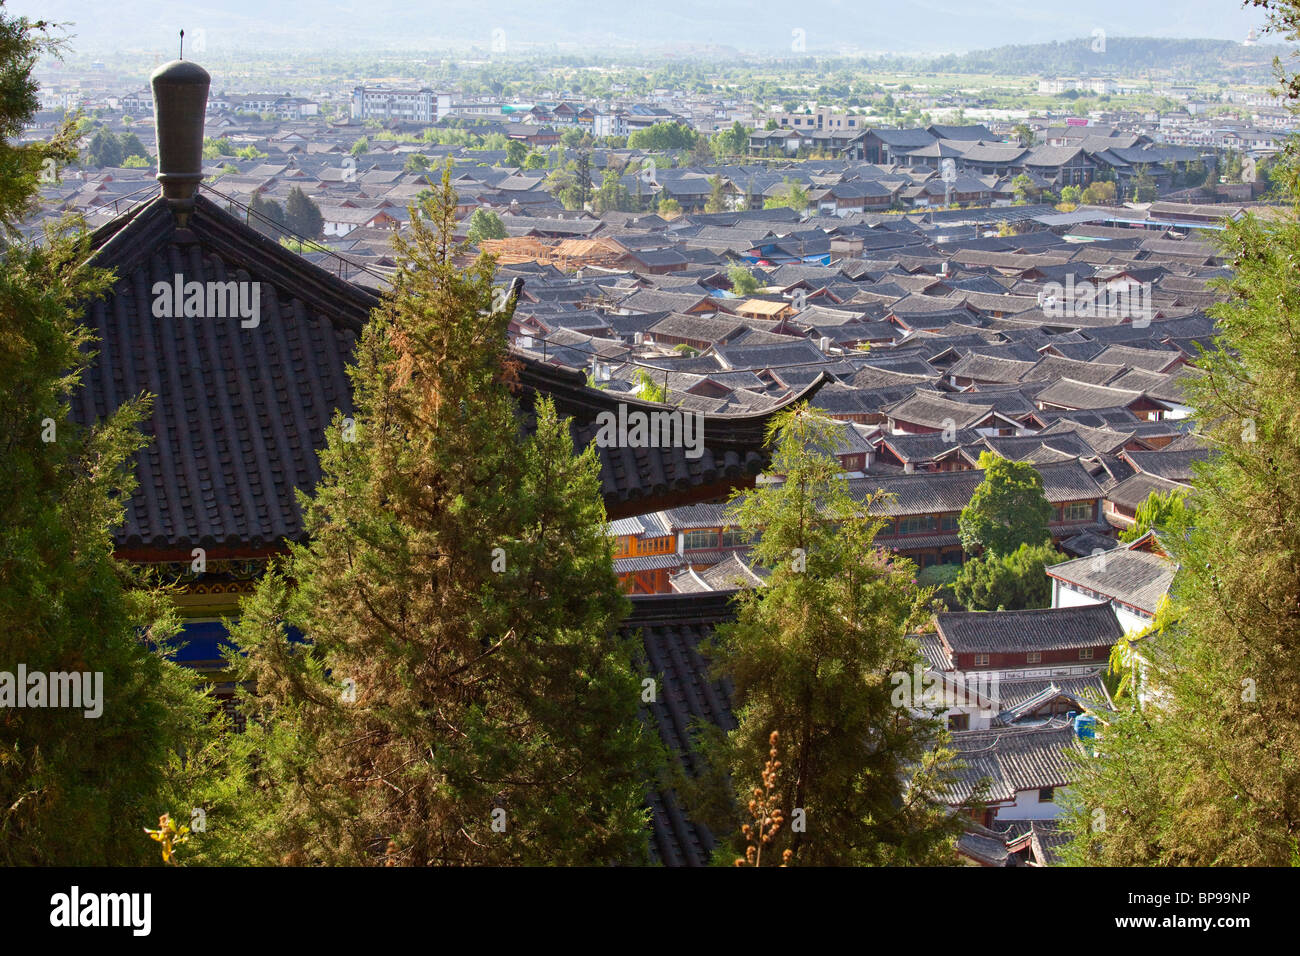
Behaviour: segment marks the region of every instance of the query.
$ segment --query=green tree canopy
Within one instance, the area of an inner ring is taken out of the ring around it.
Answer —
[[[134,394],[90,428],[71,419],[71,399],[95,357],[96,340],[83,312],[112,287],[113,275],[85,265],[92,249],[80,223],[63,221],[42,243],[10,246],[0,253],[0,499],[6,504],[0,528],[0,811],[0,865],[134,866],[159,859],[142,829],[154,825],[164,810],[189,818],[191,808],[205,805],[209,746],[222,721],[196,686],[196,677],[163,656],[179,625],[169,597],[113,557],[113,534],[134,491],[134,456],[143,445],[150,397]],[[12,235],[21,219],[37,207],[37,188],[75,158],[76,121],[70,117],[49,143],[16,144],[16,135],[38,108],[31,71],[39,55],[59,53],[46,24],[8,17],[0,10],[0,225]],[[51,706],[58,675],[75,675],[82,706]],[[34,675],[46,676],[46,688],[38,698]],[[20,685],[15,676],[21,666],[29,676]]]
[[[969,560],[962,566],[953,585],[954,596],[969,610],[1016,610],[1050,607],[1052,593],[1051,580],[1044,571],[1047,566],[1064,562],[1068,558],[1047,541],[1037,545],[1021,544],[1016,550],[1006,554],[985,553]]]
[[[317,204],[299,187],[295,186],[288,195],[284,209],[284,218],[289,229],[299,235],[311,239],[317,238],[322,234],[324,226],[323,216]]]
[[[1044,494],[1041,475],[1031,464],[1011,461],[989,452],[982,452],[978,464],[985,475],[959,516],[958,529],[962,548],[972,555],[982,549],[998,555],[1011,554],[1023,544],[1037,545],[1050,540],[1049,523],[1053,511]]]
[[[499,215],[492,210],[480,207],[475,210],[469,219],[467,238],[470,243],[476,244],[485,239],[502,239],[507,237],[507,231]]]
[[[632,132],[628,139],[628,148],[656,152],[678,149],[691,149],[695,145],[697,134],[691,127],[674,122],[661,122],[644,129]]]
[[[1187,519],[1187,506],[1184,493],[1172,490],[1164,493],[1154,491],[1137,508],[1135,514],[1135,524],[1119,533],[1119,540],[1123,542],[1132,542],[1137,540],[1149,531],[1165,532],[1182,527]]]
[[[848,496],[835,453],[843,426],[805,405],[779,414],[769,427],[773,473],[785,476],[780,483],[765,483],[732,499],[739,526],[756,540],[753,561],[771,571],[767,586],[740,594],[736,622],[719,628],[708,650],[721,673],[733,678],[737,729],[707,744],[715,788],[735,780],[736,807],[746,807],[768,757],[772,731],[780,732],[784,765],[778,773],[779,807],[786,822],[769,848],[773,860],[805,865],[917,865],[952,861],[952,838],[961,821],[939,799],[951,778],[951,757],[940,722],[926,710],[895,707],[891,676],[919,665],[919,650],[907,635],[929,617],[928,592],[916,587],[912,562],[890,558],[872,545],[884,522],[865,516],[872,503]],[[722,814],[713,832],[738,833],[744,813]],[[740,839],[718,850],[726,863],[745,851]]]
[[[728,277],[731,283],[732,290],[736,295],[743,296],[753,295],[761,287],[759,282],[748,269],[740,265],[735,265],[728,270]]]
[[[263,807],[248,822],[265,857],[276,862],[403,865],[639,863],[648,857],[646,786],[655,778],[658,743],[639,717],[642,683],[632,664],[637,649],[616,630],[627,608],[613,570],[595,447],[575,456],[568,426],[546,398],[537,401],[533,436],[522,436],[505,341],[515,302],[496,297],[490,256],[461,267],[467,247],[453,243],[456,201],[449,162],[438,188],[395,244],[399,263],[389,292],[362,332],[352,376],[354,412],[330,426],[317,489],[302,499],[309,544],[297,545],[245,605],[233,635],[246,656],[231,661],[258,690],[242,700],[251,719],[241,744],[258,755],[258,792]]]

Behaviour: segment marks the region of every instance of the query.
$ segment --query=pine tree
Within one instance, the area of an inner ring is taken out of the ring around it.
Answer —
[[[633,664],[636,649],[616,634],[627,605],[613,573],[594,448],[575,456],[567,426],[547,400],[537,401],[535,433],[524,438],[505,347],[512,306],[492,291],[493,260],[482,256],[463,272],[452,263],[465,249],[453,243],[456,201],[447,166],[440,189],[413,215],[409,237],[395,240],[400,261],[391,290],[361,335],[353,377],[355,413],[335,420],[321,459],[323,479],[302,502],[310,543],[296,547],[246,605],[234,635],[247,657],[238,666],[257,690],[243,701],[253,719],[241,745],[260,755],[261,806],[250,826],[275,862],[424,865],[485,863],[588,864],[642,862],[649,846],[644,791],[657,772],[658,743],[638,718],[642,686]]]
[[[311,239],[317,238],[321,235],[324,225],[323,215],[315,202],[303,192],[302,188],[294,186],[287,198],[284,211],[285,219],[288,228],[298,235]]]
[[[1300,195],[1291,166],[1291,206],[1267,221],[1249,215],[1227,226],[1222,240],[1235,272],[1225,283],[1229,301],[1212,307],[1221,334],[1196,364],[1206,373],[1189,381],[1189,396],[1201,432],[1214,453],[1194,478],[1194,507],[1161,538],[1179,567],[1171,593],[1171,608],[1133,648],[1139,660],[1139,689],[1116,714],[1101,713],[1097,756],[1082,762],[1068,823],[1075,836],[1067,857],[1073,863],[1127,865],[1297,865],[1300,859],[1300,643],[1295,639],[1300,603],[1300,425],[1295,398],[1300,389],[1295,330],[1300,320],[1300,300],[1294,281],[1300,237]]]
[[[146,396],[134,398],[93,428],[78,427],[70,418],[70,397],[93,358],[94,336],[79,320],[87,305],[111,287],[112,275],[84,267],[91,247],[79,223],[66,222],[51,230],[43,244],[9,247],[0,258],[0,495],[6,512],[0,526],[0,865],[135,865],[158,858],[142,829],[169,809],[188,817],[197,804],[212,726],[203,719],[210,703],[194,689],[194,677],[150,648],[174,635],[178,623],[164,592],[147,587],[113,557],[112,533],[134,488],[133,457],[144,441],[138,426],[150,407]],[[11,132],[36,111],[30,72],[37,52],[56,52],[41,26],[0,13],[0,130]],[[42,171],[75,156],[68,125],[54,144],[11,145],[0,137],[0,168],[16,175],[0,177],[0,221],[9,234],[33,206]],[[53,674],[90,674],[80,707],[52,707]],[[31,675],[45,675],[44,706],[31,706],[41,685]]]
[[[803,405],[776,417],[769,429],[773,472],[785,478],[732,499],[738,523],[755,541],[752,559],[772,571],[767,586],[740,594],[736,622],[719,627],[708,650],[719,672],[735,681],[733,699],[738,728],[724,737],[705,742],[713,781],[737,780],[733,809],[749,805],[751,781],[763,777],[773,732],[779,732],[785,754],[779,809],[783,824],[763,852],[794,865],[885,865],[932,863],[951,859],[951,838],[958,821],[937,798],[951,772],[941,726],[934,717],[893,706],[891,674],[910,673],[919,660],[918,647],[907,636],[929,616],[928,593],[916,587],[912,562],[885,555],[872,544],[883,523],[866,515],[874,500],[856,501],[846,491],[835,456],[841,426]],[[718,849],[720,861],[729,863],[746,850],[742,841]],[[739,832],[743,817],[733,812],[714,832]]]
[[[265,199],[258,193],[254,193],[248,207],[247,222],[251,227],[264,234],[276,239],[283,235],[288,224],[284,207],[274,200]]]

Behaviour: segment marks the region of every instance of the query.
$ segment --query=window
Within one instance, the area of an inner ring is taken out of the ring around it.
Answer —
[[[748,543],[748,537],[745,532],[739,529],[729,529],[722,532],[720,538],[721,548],[730,548],[741,547]]]
[[[1038,799],[1040,803],[1050,803],[1054,801],[1054,787],[1039,788]]]
[[[963,731],[969,729],[969,715],[965,713],[950,714],[947,720],[948,729],[952,731]]]
[[[899,535],[905,535],[918,534],[932,532],[935,527],[935,518],[929,514],[922,516],[909,516],[899,519]]]
[[[1081,521],[1093,519],[1095,512],[1094,503],[1085,501],[1083,502],[1076,502],[1068,504],[1063,507],[1063,521]]]
[[[1041,660],[1041,653],[1037,651],[1031,651],[1026,654],[1026,663],[1039,663]]]
[[[939,522],[939,531],[947,533],[956,532],[958,529],[958,521],[959,517],[957,514],[941,515]]]
[[[1084,648],[1079,650],[1079,660],[1092,660],[1094,657],[1094,648]]]
[[[683,546],[684,550],[698,550],[717,548],[719,536],[717,531],[713,530],[703,530],[685,532]]]
[[[975,666],[988,666],[990,661],[989,654],[974,654],[975,662]]]

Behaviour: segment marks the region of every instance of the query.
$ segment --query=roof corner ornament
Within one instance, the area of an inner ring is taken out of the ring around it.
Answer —
[[[178,56],[177,60],[183,60],[183,53],[184,31],[182,28],[179,32],[180,41],[179,44]]]

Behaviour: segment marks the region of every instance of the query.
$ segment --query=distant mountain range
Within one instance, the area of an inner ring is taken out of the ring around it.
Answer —
[[[73,23],[75,52],[171,49],[180,27],[225,54],[272,50],[314,52],[389,49],[459,51],[490,50],[494,36],[506,49],[610,52],[643,49],[665,54],[688,54],[709,47],[770,54],[949,53],[1090,36],[1098,29],[1110,36],[1200,37],[1241,41],[1264,18],[1235,0],[1094,0],[1086,6],[1062,0],[986,0],[978,4],[955,0],[705,0],[657,0],[645,4],[578,0],[431,0],[391,0],[291,2],[287,0],[212,0],[184,4],[153,0],[7,0],[9,13]]]
[[[967,53],[918,58],[915,64],[918,68],[933,72],[1019,74],[1059,76],[1117,75],[1129,77],[1139,76],[1149,71],[1172,71],[1185,77],[1234,75],[1260,82],[1270,82],[1274,57],[1285,53],[1289,48],[1278,44],[1245,45],[1234,40],[1136,37],[1105,37],[1104,45],[1098,37],[1040,44],[1007,46]]]

